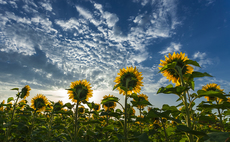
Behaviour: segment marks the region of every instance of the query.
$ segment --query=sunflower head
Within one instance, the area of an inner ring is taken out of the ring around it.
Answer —
[[[144,100],[148,101],[148,96],[144,94],[137,95],[138,97],[138,102],[140,102]],[[144,109],[145,106],[148,106],[143,104],[142,105],[138,105],[137,108],[140,109]],[[135,100],[133,99],[133,101],[137,101]]]
[[[22,100],[18,102],[18,106],[21,107],[20,110],[23,110],[27,102],[26,100]]]
[[[73,102],[77,103],[78,100],[79,102],[84,100],[87,101],[88,101],[91,96],[92,98],[92,93],[93,95],[90,84],[85,80],[78,80],[80,81],[71,82],[70,88],[68,92],[69,96],[69,99],[72,99]]]
[[[110,110],[115,108],[116,106],[116,102],[108,102],[103,104],[103,109],[104,107],[105,111],[110,111]],[[110,95],[107,95],[103,96],[103,100],[104,99],[111,97],[115,97],[115,96],[108,94]]]
[[[46,109],[46,105],[50,104],[49,103],[48,99],[43,95],[41,94],[37,94],[37,97],[36,95],[33,99],[32,97],[31,104],[31,106],[35,111],[40,112],[47,110]]]
[[[13,110],[13,103],[12,102],[8,102],[7,105],[8,106],[4,109],[7,111]]]
[[[4,110],[4,106],[0,106],[0,111],[3,111]],[[4,99],[1,103],[1,105],[5,104],[5,100]]]
[[[55,103],[53,107],[54,109],[54,111],[58,111],[63,110],[62,106],[63,108],[63,102],[59,100],[59,101]]]
[[[82,114],[84,113],[85,109],[85,107],[84,106],[80,106],[78,109],[79,113]]]
[[[135,114],[135,109],[133,107],[129,106],[127,110],[128,112],[128,116],[134,116]],[[122,111],[125,112],[125,110]]]
[[[180,52],[180,55],[178,52],[176,55],[175,51],[172,56],[169,52],[168,56],[169,57],[165,56],[165,60],[160,60],[161,63],[159,65],[162,67],[159,67],[159,71],[160,70],[166,65],[170,63],[177,62],[176,66],[180,67],[182,69],[182,73],[183,75],[186,74],[192,74],[193,70],[194,70],[193,67],[187,64],[185,64],[185,61],[190,59],[186,56],[185,57],[185,53]],[[175,69],[168,69],[161,72],[168,80],[174,82],[172,83],[176,83],[176,86],[179,86],[181,81],[180,80],[179,74],[178,73],[177,68],[173,68]]]
[[[53,109],[53,104],[51,102],[48,102],[47,106],[46,104],[46,110],[45,111],[51,112]]]
[[[93,111],[94,110],[95,111],[99,111],[100,109],[100,104],[94,103]]]
[[[114,86],[120,85],[120,86],[116,88],[119,90],[119,93],[125,95],[125,90],[121,89],[123,88],[125,88],[129,91],[127,91],[127,95],[131,95],[133,93],[131,92],[138,93],[139,93],[141,89],[141,87],[143,82],[142,81],[143,77],[140,76],[142,76],[141,72],[140,72],[135,68],[137,67],[133,68],[131,65],[131,67],[127,67],[126,69],[124,68],[119,70],[121,71],[119,72],[117,77],[116,77],[114,82],[117,84]]]
[[[223,93],[224,89],[222,89],[221,90],[220,85],[213,83],[208,83],[210,84],[206,84],[206,85],[202,87],[202,90],[207,91],[218,91],[222,93],[223,95],[224,91]],[[216,97],[208,96],[203,97],[207,99],[207,101],[212,101],[216,100]],[[218,98],[217,99],[218,102],[222,102],[222,100]]]
[[[26,85],[26,86],[22,88],[21,94],[20,98],[22,99],[26,99],[26,97],[28,97],[30,93],[29,91],[31,90],[30,86],[28,85]]]

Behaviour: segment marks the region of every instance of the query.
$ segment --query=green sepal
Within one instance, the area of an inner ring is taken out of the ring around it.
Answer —
[[[170,69],[174,69],[177,64],[178,63],[174,61],[174,62],[168,64],[163,67],[162,68],[158,73],[163,72],[165,70]]]
[[[114,90],[117,88],[122,86],[122,84],[120,83],[116,85],[113,87],[113,91]]]

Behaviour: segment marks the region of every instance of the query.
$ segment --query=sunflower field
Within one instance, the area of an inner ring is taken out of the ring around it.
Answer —
[[[64,104],[60,99],[58,102],[49,101],[43,94],[38,94],[31,100],[26,99],[30,94],[31,87],[27,85],[21,89],[17,88],[13,88],[17,93],[15,97],[11,97],[1,102],[0,107],[0,141],[7,142],[226,142],[230,141],[229,133],[230,133],[229,117],[230,113],[230,95],[225,93],[217,83],[210,83],[202,87],[197,91],[194,90],[195,86],[194,78],[207,77],[213,77],[205,72],[203,73],[194,71],[194,67],[200,67],[196,61],[191,60],[183,53],[173,53],[173,56],[169,53],[164,60],[160,60],[159,72],[174,84],[163,86],[155,93],[174,94],[178,96],[178,106],[171,106],[164,104],[161,109],[153,107],[147,96],[141,92],[141,87],[144,86],[142,81],[143,77],[136,67],[127,67],[120,70],[114,82],[116,83],[113,90],[118,90],[120,95],[124,95],[125,103],[121,104],[116,96],[109,94],[101,98],[101,103],[88,102],[89,98],[93,96],[93,91],[90,83],[86,80],[79,80],[70,83],[68,90],[69,98],[72,102]],[[203,101],[199,104],[195,104],[195,99],[204,97],[207,101]],[[119,105],[121,109],[115,108]],[[88,106],[86,109],[84,105]]]

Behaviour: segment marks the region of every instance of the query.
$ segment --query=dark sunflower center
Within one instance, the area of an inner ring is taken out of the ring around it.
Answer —
[[[95,105],[94,109],[97,110],[99,110],[99,105]]]
[[[83,108],[79,108],[79,112],[82,113],[84,112],[84,109]]]
[[[142,101],[146,99],[143,97],[138,97],[138,101]]]
[[[61,104],[60,103],[56,103],[54,106],[54,110],[56,111],[60,111],[61,109]]]
[[[24,95],[25,97],[28,91],[28,89],[24,87],[21,92],[22,92],[21,98],[24,98]]]
[[[214,87],[211,87],[206,90],[208,91],[220,91]]]
[[[174,59],[173,61],[172,59],[172,62],[176,61],[177,62],[176,66],[179,66],[181,69],[183,66],[182,73],[183,74],[185,74],[187,70],[187,68],[182,60],[178,59]],[[178,70],[176,68],[177,72],[175,70],[173,69],[168,69],[167,71],[172,75],[174,76],[172,77],[178,78],[179,78],[178,72],[177,74]]]
[[[79,100],[80,99],[86,98],[88,91],[88,89],[84,88],[83,89],[83,85],[78,85],[73,88],[77,91],[73,92],[74,98],[75,99],[77,99],[77,94],[79,91],[80,89],[81,91],[79,96]]]
[[[34,101],[34,105],[36,109],[39,109],[45,106],[45,102],[43,98],[39,98]]]
[[[110,102],[103,104],[108,108],[113,107],[114,106],[114,102]]]
[[[126,87],[126,80],[129,79],[128,88],[128,90],[132,90],[132,88],[135,88],[137,84],[137,80],[132,80],[132,78],[136,78],[136,76],[132,73],[128,72],[124,74],[121,78],[121,83],[123,87]]]

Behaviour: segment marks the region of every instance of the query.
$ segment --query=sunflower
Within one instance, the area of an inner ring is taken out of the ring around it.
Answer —
[[[93,111],[94,110],[95,111],[99,111],[100,109],[100,104],[94,103]]]
[[[26,97],[28,97],[30,93],[29,91],[31,90],[30,86],[28,85],[26,85],[26,86],[22,88],[21,94],[20,98],[23,99],[21,98],[26,99]]]
[[[80,106],[78,109],[80,114],[83,114],[84,113],[85,107],[84,106]]]
[[[119,91],[119,93],[125,95],[125,92],[121,87],[127,87],[128,91],[127,90],[127,95],[131,95],[133,93],[131,92],[138,93],[139,93],[141,89],[142,83],[144,82],[140,81],[143,79],[141,72],[140,72],[135,68],[137,67],[133,68],[131,65],[131,67],[127,67],[126,69],[124,68],[119,70],[121,71],[119,72],[117,77],[116,77],[114,82],[117,84],[115,86],[120,84],[122,86],[117,88]],[[129,81],[127,86],[126,86],[126,82]]]
[[[128,115],[130,116],[134,116],[135,114],[135,109],[133,107],[129,107],[131,108],[128,108]],[[124,113],[124,110],[123,111]]]
[[[210,84],[206,84],[206,85],[202,87],[202,90],[207,91],[218,91],[222,93],[223,95],[224,91],[223,93],[224,89],[222,89],[221,90],[220,85],[213,83],[208,83]],[[207,101],[211,101],[216,100],[216,98],[214,97],[209,96],[205,96],[205,99],[206,97]],[[218,101],[221,102],[222,100],[218,98],[217,99]]]
[[[37,94],[37,97],[36,95],[33,99],[32,97],[31,103],[31,107],[38,112],[45,111],[46,109],[46,105],[50,104],[49,103],[48,99],[43,95],[41,94]]]
[[[185,53],[180,52],[180,55],[178,52],[176,55],[175,51],[172,56],[169,52],[168,56],[169,57],[165,56],[165,62],[164,60],[160,60],[161,63],[159,65],[162,67],[159,67],[159,71],[160,70],[166,65],[170,63],[177,62],[176,66],[177,66],[181,67],[183,76],[185,74],[192,74],[193,70],[194,70],[192,66],[185,64],[185,60],[186,61],[190,59],[186,56],[185,57]],[[175,71],[176,69],[176,68],[174,69],[169,69],[165,70],[162,72],[161,72],[168,80],[174,82],[172,83],[176,83],[176,86],[179,86],[180,84],[180,78],[178,73],[177,72],[179,71]]]
[[[148,101],[148,96],[144,94],[137,95],[138,97],[138,102],[145,100]],[[138,105],[137,108],[140,109],[145,109],[143,108],[147,105],[141,104],[143,105]],[[135,100],[133,99],[133,101],[137,101]]]
[[[12,102],[8,102],[7,105],[8,105],[5,109],[6,111],[13,110],[13,103]]]
[[[22,100],[18,102],[19,107],[21,107],[20,110],[22,110],[25,106],[27,102],[26,100]]]
[[[63,110],[62,106],[63,108],[63,102],[59,100],[58,102],[54,104],[54,111],[58,111]]]
[[[84,100],[88,101],[89,99],[90,98],[91,98],[93,93],[92,92],[90,84],[85,80],[78,80],[80,81],[71,82],[70,88],[73,89],[68,91],[69,97],[70,100],[71,98],[73,102],[77,103],[78,100],[76,99],[80,99],[80,101]],[[79,93],[81,94],[78,94]]]
[[[47,106],[46,104],[46,110],[45,111],[51,112],[53,110],[53,106],[51,102],[48,102]]]
[[[105,111],[108,111],[115,108],[116,106],[116,102],[108,102],[103,104],[103,108],[105,108]],[[115,97],[115,96],[108,94],[110,95],[107,95],[103,96],[103,100],[104,99],[111,97]]]
[[[3,111],[4,110],[4,106],[1,106],[0,109],[0,111]],[[1,105],[5,104],[5,100],[3,100],[1,104]]]

